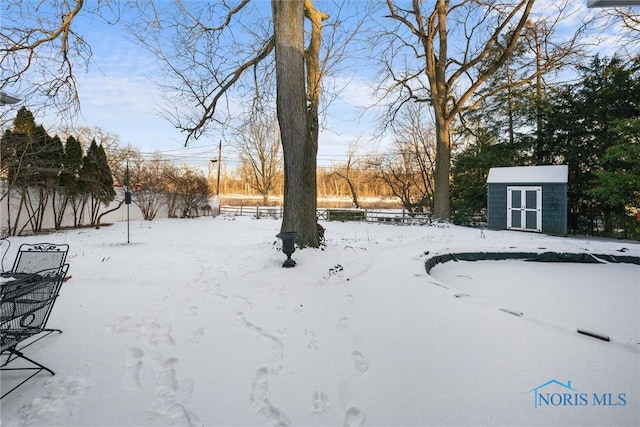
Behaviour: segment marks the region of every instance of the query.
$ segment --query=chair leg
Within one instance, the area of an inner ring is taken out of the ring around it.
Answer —
[[[4,393],[0,396],[0,399],[2,399],[18,388],[22,385],[24,384],[40,372],[42,371],[42,369],[36,368],[30,368],[37,371],[34,372],[34,373],[12,388],[8,391]]]
[[[0,400],[9,394],[25,383],[36,375],[43,370],[48,372],[52,375],[56,375],[53,371],[45,366],[27,357],[20,351],[13,348],[9,348],[11,349],[4,350],[10,353],[9,359],[7,361],[0,369],[0,371],[14,371],[25,370],[36,371],[17,385],[5,393],[0,396]],[[9,362],[17,359],[18,358],[22,358],[36,366],[35,367],[15,368],[4,368]],[[14,356],[13,358],[10,356]]]
[[[39,367],[40,369],[41,370],[45,370],[52,374],[50,375],[55,375],[55,374],[52,370],[37,362],[25,356],[22,352],[15,349],[9,349],[10,352],[14,354],[18,357],[26,360]],[[4,370],[20,370],[21,368],[8,368]],[[37,369],[35,368],[23,368],[21,369]]]

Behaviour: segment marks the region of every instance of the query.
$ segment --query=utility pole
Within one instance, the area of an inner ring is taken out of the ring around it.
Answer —
[[[208,170],[208,176],[207,181],[208,183],[210,178],[211,172],[211,167],[213,163],[217,163],[217,177],[216,192],[215,197],[216,195],[216,201],[218,208],[218,215],[220,212],[220,201],[219,197],[220,189],[220,184],[221,162],[221,152],[222,142],[220,140],[218,150],[218,155],[217,159],[211,159]]]
[[[221,153],[222,141],[220,141],[219,144],[218,156],[217,161],[217,181],[216,192],[216,196],[219,196],[220,186],[220,180],[221,160]]]

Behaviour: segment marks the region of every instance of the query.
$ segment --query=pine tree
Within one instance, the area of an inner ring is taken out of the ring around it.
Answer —
[[[12,189],[18,189],[20,196],[20,202],[16,217],[12,226],[8,218],[8,227],[11,234],[16,234],[20,232],[17,228],[23,209],[27,211],[28,217],[28,224],[35,233],[42,229],[45,211],[50,196],[55,192],[59,182],[63,149],[61,142],[57,137],[51,137],[42,125],[36,125],[33,114],[23,106],[17,113],[13,130],[5,132],[2,139],[2,169],[8,180],[9,186],[6,203],[10,203]]]
[[[80,177],[80,189],[83,194],[87,196],[90,203],[90,224],[96,226],[101,204],[109,204],[115,197],[115,191],[113,188],[113,180],[111,172],[107,162],[106,154],[102,146],[98,146],[94,139],[90,145],[83,159],[83,164]]]
[[[597,184],[597,173],[611,169],[612,165],[607,159],[607,152],[612,146],[627,143],[626,139],[621,142],[617,122],[630,119],[637,120],[640,116],[640,75],[638,71],[639,62],[627,63],[618,58],[606,59],[595,57],[589,65],[581,68],[581,79],[577,83],[563,87],[554,94],[551,104],[552,108],[545,131],[547,135],[545,141],[554,141],[546,147],[556,162],[569,165],[569,183],[568,187],[569,209],[569,230],[590,233],[602,231],[610,235],[614,226],[613,218],[621,214],[622,205],[615,206],[605,199],[594,196],[593,186]]]
[[[78,226],[83,223],[84,213],[84,209],[88,200],[87,181],[83,178],[85,171],[83,165],[84,160],[82,147],[80,141],[72,136],[68,136],[65,146],[65,167],[61,181],[65,188],[65,190],[69,197],[74,216],[74,226]]]

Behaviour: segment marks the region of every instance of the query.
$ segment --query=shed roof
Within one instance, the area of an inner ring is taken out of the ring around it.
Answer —
[[[568,177],[568,165],[546,165],[544,166],[505,167],[491,168],[488,174],[487,183],[567,183]]]

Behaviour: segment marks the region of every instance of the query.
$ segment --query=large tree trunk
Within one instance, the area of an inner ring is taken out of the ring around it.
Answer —
[[[317,124],[309,123],[309,112],[307,108],[307,93],[305,89],[304,11],[304,0],[272,0],[276,51],[277,103],[277,111],[283,149],[284,169],[284,204],[281,231],[295,231],[299,233],[298,247],[318,247],[316,223],[316,205],[317,199],[316,176]]]
[[[436,120],[436,157],[434,175],[434,198],[433,202],[434,208],[434,217],[442,219],[449,219],[450,213],[450,164],[451,154],[449,125],[447,121],[443,120],[440,121]]]
[[[448,220],[450,216],[450,158],[451,154],[450,143],[450,133],[449,128],[451,119],[449,101],[450,89],[446,73],[447,56],[448,52],[447,27],[447,14],[448,2],[438,0],[434,11],[438,34],[437,41],[438,46],[437,53],[434,49],[436,43],[435,36],[435,30],[430,36],[431,40],[426,40],[425,50],[427,53],[426,58],[426,73],[429,80],[431,95],[431,101],[434,111],[436,130],[436,155],[434,175],[434,197],[433,201],[435,217]]]
[[[467,108],[474,108],[495,91],[490,89],[473,100],[474,96],[500,68],[504,66],[516,47],[529,16],[535,0],[520,0],[516,2],[501,2],[497,5],[491,2],[467,1],[453,3],[448,0],[437,0],[430,2],[414,0],[408,10],[405,2],[387,0],[390,16],[416,37],[417,43],[412,43],[403,36],[397,38],[402,49],[406,48],[424,62],[424,72],[429,82],[429,99],[419,96],[425,84],[419,79],[414,92],[410,82],[417,81],[412,77],[399,77],[397,73],[390,75],[402,90],[408,89],[409,99],[429,102],[433,108],[436,125],[437,149],[434,176],[434,216],[443,219],[450,219],[450,168],[451,152],[450,129],[457,116]],[[450,53],[448,46],[448,37],[457,41],[456,49]],[[509,82],[499,88],[503,90],[515,84],[524,84],[527,79],[516,82]],[[467,19],[461,29],[458,22],[459,14],[466,14]],[[498,56],[492,59],[490,55],[496,46],[502,46]],[[433,11],[426,15],[422,12],[432,7]],[[451,33],[447,20],[451,13]],[[407,70],[406,75],[414,75],[413,71]],[[404,58],[400,51],[394,53]],[[386,65],[392,69],[392,61]],[[563,47],[563,56],[568,51]],[[496,13],[499,8],[503,13]]]

